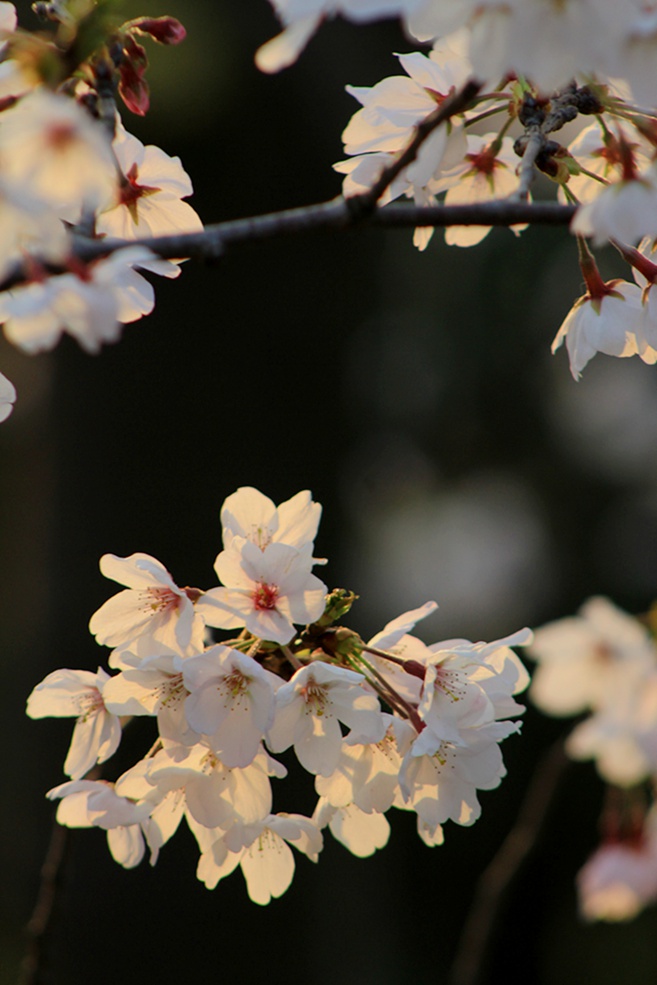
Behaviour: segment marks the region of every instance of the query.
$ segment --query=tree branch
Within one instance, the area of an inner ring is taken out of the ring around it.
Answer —
[[[569,761],[565,755],[563,739],[560,739],[546,752],[535,773],[519,812],[516,822],[493,859],[479,879],[473,903],[464,925],[456,956],[451,969],[449,985],[476,985],[480,981],[484,961],[504,896],[523,863],[535,845],[542,830],[546,815],[562,775]]]
[[[47,945],[52,929],[53,918],[55,914],[58,892],[61,885],[64,863],[69,842],[70,833],[68,828],[62,826],[54,819],[51,837],[41,872],[41,880],[36,903],[32,915],[26,928],[27,942],[26,951],[21,968],[19,985],[38,985],[44,980],[45,968],[47,961]]]
[[[80,260],[89,261],[107,255],[125,247],[138,245],[150,248],[159,257],[169,259],[184,257],[200,259],[217,259],[229,245],[282,237],[321,229],[337,229],[369,224],[381,228],[444,227],[458,225],[508,226],[524,223],[546,225],[567,225],[576,211],[576,206],[550,202],[521,202],[503,200],[463,205],[414,206],[401,203],[393,203],[376,209],[372,215],[355,218],[347,201],[341,196],[328,202],[242,219],[232,220],[207,226],[203,232],[127,240],[109,238],[94,240],[75,237],[74,252]]]

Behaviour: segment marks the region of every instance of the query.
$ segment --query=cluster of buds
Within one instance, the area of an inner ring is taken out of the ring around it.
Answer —
[[[577,880],[582,914],[589,919],[623,920],[632,918],[648,904],[657,901],[657,808],[653,803],[657,769],[657,644],[654,636],[655,620],[652,612],[643,622],[622,611],[605,598],[597,597],[585,602],[577,616],[559,620],[537,630],[529,654],[537,663],[530,694],[534,703],[545,713],[557,716],[584,715],[567,738],[566,751],[576,760],[593,760],[602,779],[609,785],[601,821],[602,843],[580,872]]]
[[[113,857],[126,868],[136,865],[149,847],[151,865],[184,816],[199,845],[198,877],[210,889],[240,865],[252,900],[263,904],[285,892],[293,878],[294,862],[286,841],[316,861],[326,828],[356,856],[367,856],[385,845],[390,835],[386,812],[393,807],[415,812],[420,836],[429,847],[442,844],[444,822],[470,825],[481,815],[477,791],[497,787],[505,773],[499,742],[521,728],[515,717],[524,710],[512,697],[526,687],[529,676],[510,646],[524,645],[532,638],[528,629],[489,644],[453,639],[427,646],[410,633],[416,623],[436,610],[433,601],[396,618],[368,643],[341,622],[357,597],[341,588],[330,592],[311,570],[325,561],[312,557],[321,508],[306,491],[277,506],[257,490],[245,487],[228,497],[222,509],[223,547],[213,566],[221,585],[207,590],[177,586],[165,568],[148,554],[101,558],[101,573],[127,587],[104,604],[91,618],[90,629],[99,644],[113,647],[107,664],[115,673],[62,669],[49,674],[31,693],[26,710],[31,717],[69,716],[77,719],[63,771],[71,778],[47,794],[61,801],[56,817],[64,826],[105,828]],[[272,757],[291,748],[302,767],[314,777],[318,803],[312,817],[274,812],[271,779],[286,776],[286,766]],[[147,754],[113,782],[97,778],[97,770],[118,748],[124,728],[134,715],[156,718],[158,735]],[[225,630],[229,637],[215,643],[209,627]]]
[[[36,6],[53,29],[50,37],[17,30],[14,4],[0,2],[0,32],[3,39],[0,74],[0,323],[8,340],[29,354],[52,348],[65,332],[74,337],[85,350],[93,353],[119,338],[123,324],[134,322],[154,308],[154,290],[143,271],[173,278],[180,274],[179,264],[159,259],[148,249],[129,242],[173,233],[202,231],[203,225],[193,208],[182,200],[192,193],[192,184],[180,161],[154,146],[146,146],[125,130],[118,114],[115,97],[117,90],[131,110],[143,114],[149,106],[143,72],[147,56],[135,38],[145,34],[162,43],[174,44],[184,38],[184,28],[173,18],[139,18],[119,26],[109,23],[108,5],[77,4],[73,14],[71,5],[55,2]],[[87,262],[76,255],[75,242],[83,236],[86,242],[119,237],[126,243],[123,249]],[[16,395],[13,385],[0,373],[0,421],[10,414]]]

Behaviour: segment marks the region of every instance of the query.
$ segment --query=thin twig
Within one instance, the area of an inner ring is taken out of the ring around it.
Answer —
[[[482,83],[475,80],[469,80],[461,89],[446,97],[436,109],[416,125],[413,137],[404,149],[381,173],[370,189],[347,200],[350,207],[358,217],[373,211],[378,201],[399,174],[415,160],[422,145],[436,128],[469,108],[482,88]]]
[[[568,761],[565,754],[563,740],[559,740],[548,750],[539,764],[519,812],[516,822],[493,859],[481,876],[477,885],[473,904],[465,922],[455,958],[450,972],[449,985],[476,985],[480,981],[483,965],[505,894],[521,866],[535,845],[544,825],[546,815]]]
[[[535,176],[535,164],[538,156],[545,147],[547,139],[541,128],[535,128],[529,135],[518,170],[519,184],[516,190],[510,195],[511,200],[520,201],[526,200]]]
[[[69,844],[70,829],[61,826],[55,819],[50,841],[41,871],[41,879],[35,907],[26,928],[27,942],[25,955],[21,967],[19,985],[39,985],[43,980],[46,962],[46,947],[56,909],[57,896],[62,882],[63,866]]]

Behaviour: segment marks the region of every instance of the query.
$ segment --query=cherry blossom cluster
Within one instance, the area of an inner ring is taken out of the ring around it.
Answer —
[[[453,639],[427,645],[411,634],[415,624],[436,610],[433,601],[395,618],[368,643],[341,622],[357,597],[339,588],[330,592],[311,569],[326,562],[313,556],[321,508],[306,490],[278,506],[254,488],[244,487],[227,498],[221,511],[224,544],[213,565],[220,585],[206,590],[177,586],[163,564],[146,554],[102,557],[101,573],[125,587],[91,616],[90,629],[99,644],[112,648],[105,671],[61,669],[49,674],[33,691],[26,706],[29,717],[73,717],[76,721],[64,768],[69,780],[49,791],[48,798],[60,801],[56,817],[63,826],[104,828],[113,857],[126,868],[137,865],[149,847],[151,865],[184,817],[199,846],[198,877],[209,889],[240,866],[252,900],[263,905],[288,889],[295,864],[287,842],[316,862],[325,828],[356,856],[366,857],[387,843],[390,828],[385,815],[391,807],[415,812],[419,835],[429,847],[442,844],[444,822],[471,825],[480,815],[478,791],[497,787],[505,773],[499,742],[521,728],[516,716],[524,710],[512,697],[526,687],[529,676],[510,646],[524,646],[532,637],[528,629],[489,644]],[[312,817],[273,810],[272,780],[286,776],[286,766],[273,757],[288,750],[314,779],[318,802]],[[128,722],[135,716],[151,716],[157,724],[157,737],[142,759],[112,782],[99,778],[99,768],[116,752]],[[226,632],[218,643],[214,629]]]
[[[192,183],[179,161],[155,146],[145,146],[125,129],[115,106],[120,96],[129,110],[143,115],[148,107],[147,56],[139,37],[147,36],[163,44],[176,44],[184,38],[184,28],[173,18],[141,18],[119,25],[101,25],[92,1],[75,6],[75,17],[65,3],[40,4],[55,33],[48,38],[18,30],[13,3],[0,3],[0,36],[4,39],[0,75],[0,287],[0,320],[6,338],[28,354],[53,348],[64,332],[70,334],[87,352],[96,353],[103,343],[117,341],[123,324],[136,321],[154,308],[154,290],[142,272],[177,278],[180,264],[159,259],[145,246],[131,246],[129,241],[178,232],[199,232],[203,227],[196,213],[183,199],[192,194]],[[90,263],[76,257],[73,243],[81,234],[87,239],[121,238],[126,247]],[[0,421],[10,414],[16,395],[13,385],[0,373]]]
[[[450,115],[423,143],[415,159],[395,176],[380,200],[381,205],[403,196],[422,206],[435,205],[440,195],[446,205],[526,200],[536,168],[553,181],[560,201],[579,205],[570,229],[600,246],[609,240],[633,246],[646,237],[644,254],[657,236],[657,5],[636,0],[567,0],[559,5],[542,0],[486,0],[271,0],[285,30],[259,50],[256,61],[267,72],[291,63],[324,17],[339,14],[357,22],[398,15],[409,35],[432,48],[396,56],[402,71],[370,87],[346,87],[361,105],[342,134],[347,159],[333,166],[343,177],[345,196],[364,194],[410,141],[417,126],[464,86],[476,82],[477,93],[464,110]],[[595,352],[624,357],[636,355],[649,364],[657,361],[657,316],[650,294],[657,270],[643,262],[637,284],[585,276],[588,292],[579,299],[561,326],[552,346],[554,352],[565,339],[575,380]],[[490,226],[448,226],[445,235],[447,243],[464,247],[480,243]],[[420,226],[414,231],[414,244],[423,251],[434,229]],[[553,134],[565,127],[561,142]]]
[[[624,612],[603,597],[589,599],[575,616],[554,622],[537,630],[528,654],[537,661],[530,696],[539,709],[553,716],[585,715],[573,729],[566,742],[567,753],[576,760],[594,760],[598,773],[609,787],[601,820],[602,843],[580,872],[577,879],[581,911],[587,919],[624,920],[632,918],[648,904],[657,901],[657,807],[654,802],[654,790],[657,779],[657,647],[652,616],[642,622]]]

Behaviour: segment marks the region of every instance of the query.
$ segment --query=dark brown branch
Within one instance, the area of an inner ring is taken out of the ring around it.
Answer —
[[[51,838],[41,872],[41,880],[36,903],[31,917],[26,927],[27,943],[19,981],[20,985],[38,985],[43,979],[46,960],[46,946],[52,927],[53,917],[55,913],[57,897],[62,878],[63,865],[66,855],[70,831],[54,820]]]
[[[450,206],[440,205],[424,207],[401,203],[394,203],[379,208],[369,217],[355,220],[345,199],[340,197],[329,202],[242,219],[228,221],[207,226],[203,232],[130,240],[106,239],[90,241],[80,238],[76,240],[74,252],[78,258],[87,261],[110,254],[121,248],[137,245],[148,247],[160,257],[168,259],[183,257],[212,259],[220,256],[226,247],[241,243],[275,238],[317,230],[346,228],[358,224],[369,224],[381,228],[411,228],[417,226],[442,227],[460,225],[508,226],[523,223],[547,225],[568,225],[577,207],[556,202],[519,202],[508,200]]]
[[[535,845],[543,827],[547,812],[556,791],[560,779],[569,761],[565,754],[563,740],[559,740],[547,752],[538,767],[522,804],[515,824],[492,861],[479,879],[473,904],[465,923],[449,979],[449,985],[476,985],[481,979],[482,967],[504,896],[523,863]]]

